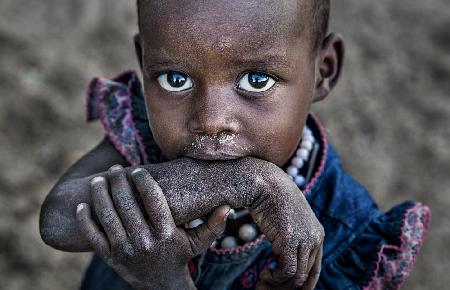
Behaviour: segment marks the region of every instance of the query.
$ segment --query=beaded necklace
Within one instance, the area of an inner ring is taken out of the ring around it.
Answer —
[[[316,141],[310,128],[305,125],[302,135],[301,141],[295,154],[290,161],[290,165],[286,168],[286,172],[302,191],[310,179],[313,171],[315,162],[319,149],[319,143]],[[235,221],[243,223],[239,228],[238,232],[238,236],[226,235],[214,242],[210,247],[225,249],[229,249],[255,240],[259,233],[257,227],[251,220],[248,207],[243,209],[231,209],[228,218],[229,221]],[[187,228],[194,228],[204,223],[203,219],[199,218],[188,223]],[[245,223],[248,219],[251,223]]]

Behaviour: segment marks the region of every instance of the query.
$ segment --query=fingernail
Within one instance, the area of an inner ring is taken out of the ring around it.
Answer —
[[[111,169],[108,169],[112,172],[120,171],[124,169],[123,168],[122,166],[118,164],[119,165],[115,165],[109,168]]]
[[[136,174],[144,171],[144,169],[142,168],[137,168],[133,170],[131,174]]]
[[[106,181],[104,180],[106,179],[102,176],[96,176],[98,177],[94,177],[91,181],[91,183],[98,183]]]
[[[85,208],[85,204],[82,203],[77,205],[77,209],[76,212],[78,213]]]
[[[230,207],[225,215],[223,220],[224,222],[227,221],[228,217],[229,216],[231,212],[231,208]]]

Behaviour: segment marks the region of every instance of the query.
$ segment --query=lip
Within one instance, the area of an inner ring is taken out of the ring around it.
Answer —
[[[194,135],[188,144],[184,149],[182,155],[192,158],[201,160],[220,161],[237,159],[249,155],[250,153],[249,147],[242,136],[234,134],[226,133],[225,132],[216,135],[198,134]]]
[[[184,156],[188,157],[201,160],[214,161],[221,161],[232,160],[244,157],[243,155],[224,153],[226,152],[190,152]]]

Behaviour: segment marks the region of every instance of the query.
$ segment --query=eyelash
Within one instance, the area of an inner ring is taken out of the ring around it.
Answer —
[[[234,86],[236,90],[237,90],[241,93],[249,95],[254,96],[265,94],[271,91],[278,83],[283,81],[283,79],[278,76],[268,72],[264,72],[260,70],[247,70],[242,72],[237,76],[237,77],[234,82]],[[266,91],[260,92],[252,92],[244,90],[239,88],[239,82],[246,74],[250,74],[251,73],[258,74],[262,74],[267,76],[271,78],[275,81],[275,84],[270,88]],[[161,70],[161,71],[153,73],[152,76],[153,81],[155,81],[159,86],[158,79],[159,77],[164,74],[173,73],[175,72],[184,74],[185,75],[193,81],[193,89],[195,86],[195,82],[193,78],[188,74],[181,70]]]

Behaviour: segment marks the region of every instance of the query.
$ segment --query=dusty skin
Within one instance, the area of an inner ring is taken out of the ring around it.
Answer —
[[[96,75],[111,77],[127,67],[138,69],[129,37],[136,32],[135,1],[116,1],[113,6],[109,0],[44,1],[34,2],[17,0],[0,2],[1,52],[1,86],[3,90],[0,109],[2,139],[0,145],[2,174],[0,178],[1,188],[0,270],[3,289],[79,289],[80,281],[91,254],[72,254],[54,250],[42,243],[37,226],[41,203],[60,174],[101,140],[103,131],[99,124],[86,125],[84,119],[85,88],[90,78]],[[366,186],[385,210],[401,200],[409,198],[419,200],[431,206],[433,218],[429,234],[410,277],[403,288],[412,290],[446,289],[450,283],[449,268],[450,210],[450,153],[450,126],[450,106],[448,100],[450,69],[450,44],[448,28],[450,24],[450,2],[446,0],[416,1],[357,1],[333,1],[332,30],[342,32],[347,41],[347,59],[344,76],[335,94],[313,109],[318,112],[331,141],[343,158],[344,167]]]
[[[132,179],[140,194],[135,198],[125,176],[125,171],[110,169],[108,173],[99,175],[105,177],[103,181],[98,176],[90,183],[91,177],[63,183],[65,193],[75,190],[71,195],[78,196],[83,192],[89,192],[90,185],[93,199],[90,203],[95,210],[100,223],[110,227],[114,224],[111,211],[97,203],[105,198],[95,199],[100,193],[107,197],[107,185],[100,186],[109,179],[112,197],[119,212],[125,225],[131,225],[127,231],[135,242],[130,242],[127,248],[141,249],[146,240],[143,219],[139,217],[136,200],[141,202],[150,220],[171,220],[169,213],[157,209],[161,203],[147,202],[155,199],[155,194],[162,189],[175,224],[181,225],[193,219],[207,214],[222,205],[229,205],[233,207],[250,207],[252,218],[272,243],[273,251],[281,266],[271,274],[267,272],[262,280],[278,284],[277,289],[292,288],[293,283],[302,285],[310,273],[304,289],[311,289],[315,283],[320,269],[321,251],[324,234],[322,227],[316,219],[302,193],[283,171],[273,164],[259,159],[249,157],[236,160],[216,162],[201,161],[184,158],[161,164],[147,165],[144,170],[134,171],[131,178],[129,173],[134,169],[128,168],[128,180]],[[88,244],[75,232],[70,232],[73,226],[68,225],[64,228],[43,228],[43,234],[48,241],[59,248],[79,251],[93,248],[109,261],[111,266],[133,285],[133,281],[146,281],[135,277],[130,278],[128,270],[129,261],[120,254],[112,257],[99,234],[88,234]],[[141,271],[136,272],[154,273],[156,277],[164,277],[163,273],[170,273],[175,269],[181,269],[181,264],[168,265],[165,260],[152,263],[142,263]],[[89,223],[89,207],[84,205],[78,208],[78,219],[85,228],[94,227],[94,222]],[[162,236],[173,238],[177,232],[167,223],[156,232],[167,232]],[[191,249],[179,260],[186,262],[202,249]],[[268,289],[268,284],[260,283],[258,289]],[[211,236],[205,245],[209,245],[216,237]],[[118,237],[118,228],[109,231]],[[133,256],[130,252],[122,249],[126,256]],[[111,246],[122,242],[112,241],[109,236]],[[148,265],[160,265],[148,270]],[[164,259],[164,255],[158,255],[159,259]],[[94,232],[87,230],[81,230],[85,233]],[[71,218],[58,217],[59,220]],[[61,238],[68,235],[73,238]],[[139,282],[136,288],[141,288]]]

